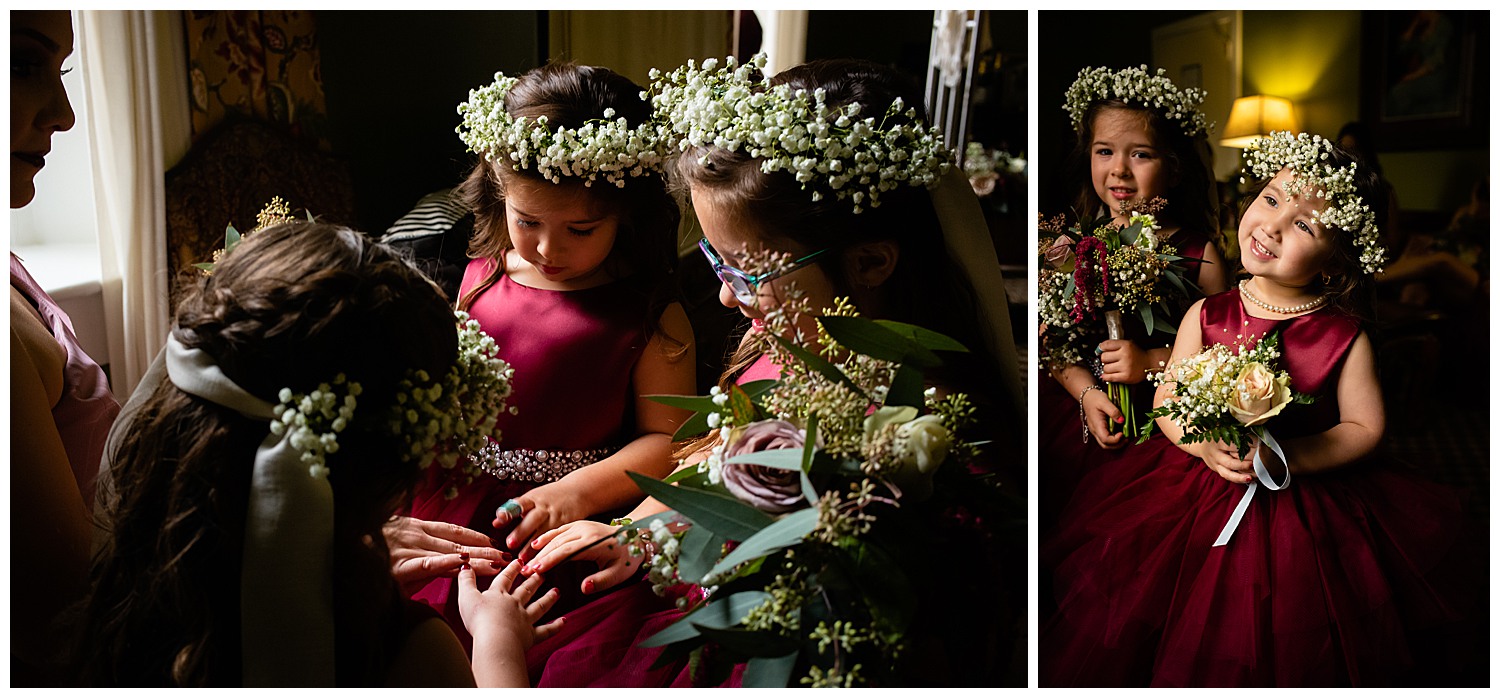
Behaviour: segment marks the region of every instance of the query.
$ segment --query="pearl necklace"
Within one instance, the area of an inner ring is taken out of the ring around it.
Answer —
[[[1329,296],[1321,295],[1308,302],[1299,305],[1288,307],[1283,307],[1270,304],[1256,297],[1248,288],[1249,279],[1240,281],[1239,288],[1242,296],[1249,300],[1254,304],[1266,310],[1285,315],[1293,315],[1316,309],[1327,303]]]

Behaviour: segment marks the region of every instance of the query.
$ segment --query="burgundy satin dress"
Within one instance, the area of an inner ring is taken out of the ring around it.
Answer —
[[[619,281],[580,291],[541,290],[518,284],[505,275],[476,299],[468,312],[498,344],[500,356],[513,367],[512,394],[507,403],[517,412],[499,416],[500,449],[544,449],[560,452],[605,448],[618,449],[633,438],[635,426],[633,370],[648,341],[645,333],[646,299]],[[410,515],[416,518],[458,524],[487,534],[501,543],[509,529],[497,530],[491,525],[498,505],[545,483],[528,479],[501,479],[486,474],[460,489],[455,499],[446,498],[447,472],[433,467],[416,491]],[[456,580],[439,577],[412,596],[441,612],[468,648],[470,640],[457,609]],[[558,569],[547,580],[560,590],[559,611],[579,603],[581,576]],[[460,296],[479,283],[494,262],[482,259],[470,262],[462,282]],[[481,587],[486,587],[489,578],[481,577]]]

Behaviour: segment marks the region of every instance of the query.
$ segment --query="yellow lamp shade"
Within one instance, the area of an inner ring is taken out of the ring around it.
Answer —
[[[1274,131],[1298,131],[1289,99],[1265,95],[1255,95],[1236,99],[1220,141],[1221,146],[1236,148],[1247,148],[1253,141]]]

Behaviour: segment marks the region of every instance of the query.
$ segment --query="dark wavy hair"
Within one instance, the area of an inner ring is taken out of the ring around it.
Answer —
[[[623,279],[648,298],[645,326],[648,337],[661,333],[670,345],[684,350],[686,339],[662,334],[659,320],[665,307],[679,298],[676,271],[678,260],[677,233],[682,214],[663,177],[645,176],[631,178],[623,188],[598,182],[586,187],[580,178],[566,177],[556,185],[529,169],[517,171],[502,157],[496,163],[480,157],[458,190],[459,196],[475,214],[475,233],[469,246],[469,257],[495,259],[498,263],[488,276],[458,299],[458,308],[467,311],[477,297],[504,276],[505,251],[512,247],[506,222],[506,192],[510,186],[558,186],[574,188],[587,204],[618,215],[617,235],[605,264],[615,279]],[[640,98],[642,87],[606,68],[555,61],[522,74],[505,97],[505,109],[511,117],[533,119],[546,116],[550,128],[581,128],[589,119],[602,119],[605,109],[612,108],[633,127],[651,119],[651,105]]]
[[[1331,305],[1355,317],[1368,321],[1374,319],[1374,301],[1375,285],[1373,276],[1364,272],[1353,232],[1329,226],[1327,230],[1334,235],[1332,262],[1336,270],[1326,281],[1318,279],[1318,292],[1332,296]],[[1384,229],[1387,222],[1387,184],[1373,168],[1361,166],[1356,169],[1353,182],[1357,193],[1374,214],[1377,227]],[[1239,212],[1242,217],[1274,177],[1260,178],[1246,183],[1246,194],[1240,201]],[[1352,153],[1334,144],[1327,164],[1340,168],[1363,162]],[[1239,277],[1247,277],[1248,273],[1241,270]]]
[[[1089,215],[1101,205],[1091,183],[1091,158],[1095,119],[1106,110],[1127,110],[1144,116],[1151,142],[1162,154],[1167,176],[1172,183],[1164,196],[1168,206],[1159,215],[1164,222],[1175,223],[1182,230],[1201,231],[1222,248],[1217,221],[1218,202],[1210,163],[1211,152],[1205,135],[1190,136],[1160,108],[1150,108],[1116,99],[1102,99],[1090,103],[1077,130],[1077,141],[1067,160],[1066,170],[1068,181],[1084,183],[1074,197],[1074,210],[1079,215]]]
[[[354,420],[327,461],[334,500],[333,581],[337,646],[337,679],[341,685],[382,681],[390,641],[400,642],[400,591],[392,577],[380,528],[407,502],[421,470],[391,454],[401,451],[394,438],[373,427],[408,369],[422,369],[439,376],[457,359],[453,314],[442,292],[393,250],[347,228],[315,223],[288,223],[251,234],[181,301],[172,335],[183,344],[210,354],[227,377],[256,397],[274,404],[281,387],[304,393],[342,373],[363,386]],[[92,564],[90,592],[84,604],[82,643],[78,653],[83,682],[96,685],[238,685],[241,675],[240,569],[253,455],[267,433],[267,424],[186,393],[167,380],[153,386],[128,427],[109,448],[110,469],[100,522],[107,535]]]
[[[971,354],[945,357],[948,374],[934,377],[958,380],[968,389],[994,397],[1001,394],[998,371],[1016,367],[1001,367],[987,349],[974,315],[975,292],[947,252],[930,193],[921,187],[904,186],[881,194],[881,206],[856,214],[849,202],[829,195],[815,202],[792,174],[783,171],[761,172],[760,161],[740,151],[708,146],[690,149],[675,160],[676,180],[698,197],[708,197],[734,221],[769,241],[790,241],[806,249],[842,250],[864,242],[894,241],[900,249],[897,265],[889,279],[877,289],[880,318],[916,324],[954,337],[971,350]],[[816,60],[786,70],[771,78],[772,85],[788,84],[792,89],[825,90],[830,111],[855,101],[863,106],[862,114],[883,114],[898,96],[908,105],[917,107],[920,121],[924,94],[914,82],[888,67],[859,59]],[[824,254],[815,261],[841,296],[856,296],[839,254]],[[721,384],[731,383],[756,358],[750,349],[742,346],[731,358]],[[911,121],[903,113],[889,118],[896,123]]]

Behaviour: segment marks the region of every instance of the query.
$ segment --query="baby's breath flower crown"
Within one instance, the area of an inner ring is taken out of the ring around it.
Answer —
[[[1186,134],[1192,136],[1205,132],[1213,126],[1198,108],[1207,94],[1196,88],[1179,89],[1165,75],[1165,70],[1158,68],[1154,75],[1147,72],[1147,66],[1143,65],[1138,68],[1127,68],[1116,71],[1103,67],[1084,68],[1067,91],[1064,106],[1075,129],[1079,128],[1089,107],[1093,102],[1106,99],[1115,99],[1147,108],[1162,109],[1168,118],[1179,123]]]
[[[494,83],[470,91],[468,100],[456,108],[463,121],[456,131],[469,149],[491,161],[505,160],[517,171],[532,169],[549,181],[560,184],[562,177],[579,177],[587,187],[600,178],[622,189],[629,178],[662,173],[665,148],[655,126],[650,120],[632,129],[623,116],[617,118],[614,108],[606,108],[601,119],[590,119],[577,129],[562,127],[552,130],[545,115],[534,119],[512,117],[506,110],[505,98],[519,79],[496,72]]]
[[[810,91],[772,84],[760,73],[766,62],[765,54],[758,54],[742,65],[729,56],[721,69],[717,59],[706,59],[699,68],[693,61],[667,74],[652,68],[649,96],[658,119],[676,140],[679,148],[714,146],[761,159],[761,172],[785,171],[793,175],[804,190],[812,188],[812,199],[819,202],[826,195],[852,200],[854,213],[880,205],[880,194],[906,184],[932,188],[953,164],[939,131],[920,122],[892,123],[892,118],[903,113],[909,119],[916,119],[916,108],[907,108],[898,97],[882,116],[860,117],[864,106],[854,102],[839,108],[828,107],[824,89]]]
[[[1335,145],[1320,136],[1305,133],[1275,132],[1270,135],[1256,140],[1244,152],[1245,170],[1256,178],[1270,180],[1284,168],[1292,169],[1292,177],[1287,186],[1289,195],[1322,198],[1327,202],[1325,208],[1312,214],[1313,218],[1324,226],[1348,231],[1353,235],[1364,273],[1373,274],[1382,271],[1387,254],[1379,242],[1379,233],[1374,213],[1358,194],[1354,182],[1358,164],[1353,162],[1344,167],[1336,167],[1328,161]]]

